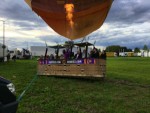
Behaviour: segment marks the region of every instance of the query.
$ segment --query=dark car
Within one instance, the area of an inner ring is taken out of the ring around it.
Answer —
[[[18,101],[16,99],[15,92],[15,88],[13,84],[14,83],[12,83],[8,80],[7,80],[4,78],[0,76],[0,113],[16,113],[18,106]]]

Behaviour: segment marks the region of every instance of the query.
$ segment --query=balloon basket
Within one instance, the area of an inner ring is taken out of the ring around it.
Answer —
[[[82,77],[105,77],[106,75],[106,60],[104,59],[81,59],[77,60],[69,60],[65,61],[63,60],[43,61],[39,61],[38,64],[37,73],[38,75],[47,76],[67,76],[71,77],[69,76]]]

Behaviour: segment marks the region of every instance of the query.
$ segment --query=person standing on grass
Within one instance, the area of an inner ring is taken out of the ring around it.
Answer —
[[[16,60],[16,55],[13,55],[12,60],[14,60],[15,63]]]
[[[106,56],[106,51],[104,49],[101,55],[101,58],[106,60],[107,54]]]
[[[11,60],[10,59],[10,53],[8,51],[7,57],[7,61]]]

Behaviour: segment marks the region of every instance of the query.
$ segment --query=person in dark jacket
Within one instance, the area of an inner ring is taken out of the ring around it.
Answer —
[[[7,61],[11,60],[10,59],[10,53],[8,53],[7,56]]]
[[[106,57],[106,51],[104,49],[101,54],[101,58],[104,59],[106,59],[107,55]]]
[[[16,61],[16,55],[13,55],[12,60]]]
[[[75,54],[75,59],[82,59],[82,54],[80,50],[76,52],[78,53]]]

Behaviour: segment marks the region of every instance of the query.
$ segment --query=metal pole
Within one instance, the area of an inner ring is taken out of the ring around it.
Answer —
[[[3,21],[3,60],[4,62],[5,52],[5,21]]]
[[[5,21],[4,20],[0,20],[1,21],[3,22],[3,47],[2,45],[3,51],[3,60],[4,62],[5,50],[6,46],[5,45]]]

